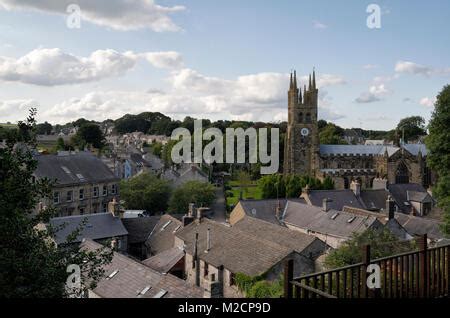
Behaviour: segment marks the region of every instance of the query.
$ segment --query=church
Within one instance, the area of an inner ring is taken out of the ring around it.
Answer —
[[[373,188],[374,182],[378,184],[398,184],[413,183],[420,184],[427,188],[433,184],[434,176],[426,164],[427,150],[425,144],[409,144],[401,143],[397,145],[332,145],[320,144],[318,124],[318,89],[316,85],[316,78],[315,71],[309,75],[309,81],[308,86],[304,85],[303,90],[297,86],[296,71],[290,77],[290,84],[288,92],[288,118],[284,154],[284,174],[296,174],[313,176],[322,180],[328,176],[334,181],[336,189],[348,189],[352,181],[357,181],[363,189]]]

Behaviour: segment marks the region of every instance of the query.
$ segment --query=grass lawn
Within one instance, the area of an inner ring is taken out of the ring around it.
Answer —
[[[246,189],[247,191],[243,190],[243,199],[261,199],[262,197],[262,192],[260,188],[257,184],[258,183],[253,183],[251,186]],[[238,181],[231,181],[227,183],[233,189],[229,190],[233,193],[233,197],[228,197],[226,198],[227,204],[228,206],[232,205],[236,205],[238,203],[240,194],[240,190]]]
[[[7,128],[17,128],[17,124],[10,124],[4,123],[0,123],[0,127]]]

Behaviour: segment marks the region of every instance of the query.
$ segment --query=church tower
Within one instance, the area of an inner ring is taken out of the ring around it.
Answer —
[[[297,85],[296,71],[290,77],[290,84],[288,94],[288,122],[286,134],[284,154],[284,174],[298,174],[303,175],[316,176],[319,164],[319,146],[318,123],[318,90],[316,86],[316,80],[315,71],[309,75],[308,87],[304,86],[303,92]]]

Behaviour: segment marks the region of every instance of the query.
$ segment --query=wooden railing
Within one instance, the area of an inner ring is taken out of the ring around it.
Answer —
[[[286,262],[284,278],[284,297],[290,298],[418,298],[450,297],[450,245],[431,248],[427,248],[427,236],[425,235],[419,239],[419,250],[373,260],[370,259],[370,246],[364,246],[363,262],[344,267],[294,278],[293,274],[294,270],[292,260]],[[372,264],[379,265],[368,268]],[[379,275],[375,272],[379,268]],[[375,284],[378,280],[379,285]]]

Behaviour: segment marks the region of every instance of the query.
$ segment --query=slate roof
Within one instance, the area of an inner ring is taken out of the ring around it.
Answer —
[[[403,147],[409,152],[413,155],[416,156],[418,155],[419,150],[421,151],[423,156],[426,156],[428,153],[428,151],[425,144],[403,144]]]
[[[159,221],[161,217],[159,216],[150,216],[148,217],[142,217],[122,219],[122,222],[128,232],[128,243],[134,244],[135,243],[143,243],[149,238],[150,234],[155,227]]]
[[[435,219],[424,217],[419,217],[408,215],[401,213],[396,213],[395,216],[396,219],[403,228],[411,235],[420,236],[426,233],[430,239],[441,239],[445,237],[440,228],[441,221]]]
[[[407,195],[407,199],[408,201],[421,202],[431,202],[431,196],[426,192],[422,192],[406,190]]]
[[[83,238],[88,238],[94,240],[109,238],[127,235],[128,233],[126,229],[123,225],[120,218],[114,217],[110,212],[106,213],[70,216],[53,218],[49,222],[52,227],[60,230],[55,233],[55,240],[57,244],[60,244],[66,242],[68,236],[76,230],[86,219],[86,223],[79,235],[76,239],[74,243],[81,242]],[[63,224],[63,227],[59,229]]]
[[[363,232],[367,229],[380,223],[375,216],[363,215],[356,215],[352,213],[334,210],[329,210],[328,212],[324,212],[321,208],[317,207],[289,201],[284,212],[284,216],[283,220],[287,224],[298,227],[305,230],[310,230],[319,233],[326,234],[342,238],[348,238],[354,233],[359,233]],[[349,222],[352,218],[353,220]]]
[[[354,155],[384,155],[386,149],[389,157],[396,153],[400,148],[400,147],[389,145],[320,145],[320,155],[330,155],[334,154],[347,155],[353,154]],[[427,147],[423,144],[403,144],[401,147],[405,149],[413,155],[416,156],[420,149],[423,156],[427,156]]]
[[[179,220],[174,217],[170,215],[166,214],[161,216],[160,219],[150,234],[145,244],[149,247],[152,254],[158,254],[174,247],[175,235],[181,228],[182,224]]]
[[[57,180],[57,184],[62,185],[80,184],[106,182],[119,180],[101,159],[100,159],[89,152],[83,152],[73,153],[65,152],[64,154],[56,155],[37,155],[36,158],[38,165],[34,175],[38,178],[48,178],[52,180]]]
[[[104,267],[106,277],[104,278],[99,281],[93,292],[103,298],[155,298],[156,295],[163,294],[162,298],[199,298],[203,297],[203,290],[196,286],[191,285],[184,281],[170,274],[162,274],[138,262],[119,253],[115,252],[112,261]],[[91,240],[86,240],[81,244],[86,250],[94,251],[101,247],[101,245]],[[107,277],[116,271],[119,272],[110,278]],[[147,288],[149,289],[142,295],[139,294]]]
[[[427,193],[426,189],[421,185],[412,183],[409,183],[405,184],[390,184],[388,185],[388,189],[400,210],[408,214],[411,210],[410,206],[405,205],[405,202],[408,201],[407,195],[407,191],[413,191],[418,192]]]
[[[388,197],[389,193],[389,192],[384,189],[368,189],[366,190],[361,190],[360,198],[364,205],[366,209],[371,210],[378,210],[380,211],[385,209],[386,205],[386,201]]]
[[[352,190],[347,189],[345,190],[310,190],[308,196],[311,204],[318,207],[322,207],[323,203],[323,200],[327,198],[333,200],[329,204],[329,208],[340,211],[345,206],[351,206],[357,208],[363,209],[364,207],[355,195]]]
[[[183,250],[177,247],[173,247],[149,258],[142,261],[143,264],[161,273],[167,273],[183,258],[185,254]]]
[[[241,228],[234,226],[230,226],[207,219],[203,219],[200,223],[194,222],[185,227],[177,233],[177,236],[184,241],[186,253],[193,255],[195,238],[195,234],[199,233],[198,248],[198,254],[199,258],[216,267],[223,266],[234,273],[240,272],[250,276],[262,275],[268,271],[286,257],[293,253],[296,249],[300,250],[303,246],[314,241],[314,239],[307,236],[301,236],[306,241],[294,249],[290,242],[288,246],[283,244],[287,239],[283,238],[274,240],[268,239],[266,235],[268,233],[254,226],[243,223]],[[285,231],[291,231],[291,230],[260,220],[252,218],[244,218],[256,222],[264,222],[263,228],[269,226]],[[210,229],[211,241],[211,249],[206,254],[206,238],[208,229]]]
[[[394,146],[384,145],[320,145],[320,154],[323,155],[333,155],[331,154],[338,155],[336,154],[344,155],[348,155],[352,154],[355,155],[383,155],[387,149],[389,156],[392,156],[395,152],[399,150],[399,148]]]
[[[260,219],[275,224],[280,224],[275,214],[278,203],[279,202],[281,208],[280,213],[284,210],[287,200],[287,199],[267,199],[263,200],[240,200],[239,202],[244,211],[246,215]],[[302,203],[306,203],[306,201],[302,198],[297,199],[291,199]]]

